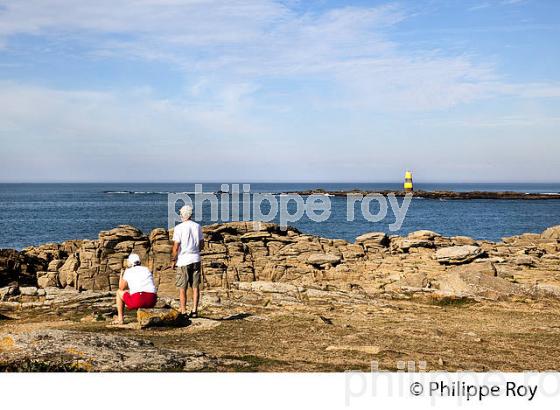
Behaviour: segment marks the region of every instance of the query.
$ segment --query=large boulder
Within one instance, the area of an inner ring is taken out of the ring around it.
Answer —
[[[448,268],[447,272],[454,272],[471,274],[472,273],[481,274],[492,277],[499,276],[495,265],[491,261],[484,259],[477,259],[471,264],[466,264],[453,266]]]
[[[371,232],[358,236],[356,239],[355,244],[362,247],[365,251],[374,254],[386,251],[390,244],[390,238],[383,232]]]
[[[132,226],[128,225],[119,225],[118,227],[107,231],[101,231],[99,234],[99,243],[101,248],[113,248],[117,244],[124,241],[130,241],[139,240],[143,238],[142,232],[138,229]]]
[[[137,309],[137,320],[140,328],[156,327],[167,326],[171,327],[187,325],[187,319],[176,310],[171,308],[154,308],[152,309]]]
[[[467,263],[481,256],[483,252],[481,248],[477,246],[471,245],[464,245],[462,246],[455,246],[442,248],[437,250],[436,254],[436,258],[439,263],[444,264],[460,264]]]
[[[398,245],[401,251],[408,252],[411,248],[433,248],[434,244],[433,239],[415,238],[407,238],[400,241]]]
[[[430,286],[430,282],[427,276],[424,272],[414,272],[403,276],[399,275],[399,279],[394,282],[387,284],[382,288],[387,292],[399,292],[422,291]],[[397,276],[395,274],[395,279]]]
[[[58,272],[59,281],[62,287],[69,286],[74,286],[76,281],[76,272],[80,264],[79,259],[74,255],[70,255],[66,260]]]
[[[541,235],[542,238],[549,239],[553,239],[560,240],[560,225],[559,225],[548,228]]]
[[[334,265],[338,264],[341,260],[341,257],[337,255],[328,253],[324,254],[318,253],[314,254],[312,254],[308,256],[307,261],[308,264],[315,265],[323,265],[327,264]]]
[[[427,230],[418,230],[420,231],[415,231],[408,234],[408,238],[411,239],[432,240],[433,240],[437,237],[441,237],[441,235],[435,232]]]
[[[15,281],[21,285],[35,286],[37,282],[37,271],[47,271],[48,262],[47,260],[39,258],[30,253],[24,252],[20,252],[10,249],[0,249],[0,287],[5,286]]]
[[[528,294],[526,289],[505,279],[495,276],[491,268],[487,268],[481,264],[472,264],[464,266],[458,266],[451,269],[448,272],[437,279],[437,294],[444,294],[458,297],[481,298],[496,300],[514,296],[525,296]]]
[[[57,274],[54,272],[39,272],[38,275],[37,279],[37,283],[38,287],[43,289],[49,287],[57,287],[58,285]]]
[[[174,350],[157,347],[152,341],[127,337],[120,334],[113,334],[51,329],[24,332],[0,334],[0,361],[4,370],[11,371],[82,371],[111,372],[160,371],[165,372],[215,370],[219,360],[208,356],[202,352],[188,349]]]
[[[353,261],[358,260],[363,257],[365,256],[364,250],[362,246],[355,244],[347,244],[338,248],[340,249],[340,250],[343,256],[343,259],[348,262],[349,261]]]
[[[476,241],[470,237],[466,236],[455,236],[450,238],[451,241],[453,245],[459,246],[466,245],[476,245]]]
[[[24,296],[34,296],[38,295],[38,291],[37,287],[20,287],[19,290],[21,295]]]
[[[358,236],[354,243],[363,245],[366,249],[370,247],[386,247],[389,243],[389,239],[385,232],[371,232]]]
[[[19,286],[17,282],[13,282],[7,286],[0,288],[0,302],[5,301],[6,301],[11,297],[13,297],[19,295]]]
[[[524,266],[531,267],[535,265],[537,260],[529,255],[521,255],[516,257],[512,260],[513,264],[520,266]]]

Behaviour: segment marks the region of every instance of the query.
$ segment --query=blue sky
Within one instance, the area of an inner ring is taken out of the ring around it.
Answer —
[[[406,169],[413,169],[416,181],[469,182],[558,182],[560,172],[560,1],[550,0],[441,0],[386,2],[377,1],[169,0],[104,0],[90,1],[50,0],[0,1],[0,181],[190,181],[327,181],[372,182],[399,181]]]

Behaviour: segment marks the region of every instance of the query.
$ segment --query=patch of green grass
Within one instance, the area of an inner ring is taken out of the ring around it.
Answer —
[[[432,299],[430,304],[445,307],[461,307],[475,304],[477,302],[473,300],[466,298],[457,298],[445,297],[447,298],[436,299]]]

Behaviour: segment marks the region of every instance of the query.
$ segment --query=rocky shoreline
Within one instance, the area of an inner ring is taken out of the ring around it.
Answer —
[[[429,345],[431,369],[451,370],[464,368],[510,370],[523,363],[530,369],[557,369],[557,331],[560,327],[560,226],[552,227],[539,234],[526,234],[505,238],[501,242],[479,241],[466,237],[445,237],[428,230],[417,231],[403,237],[377,232],[363,234],[353,243],[308,235],[291,228],[284,231],[274,224],[236,222],[203,227],[207,245],[203,255],[204,285],[202,304],[203,318],[179,325],[172,311],[177,304],[173,270],[169,268],[172,232],[160,228],[145,234],[130,225],[101,232],[97,240],[78,240],[27,248],[21,251],[0,250],[0,370],[102,371],[127,370],[195,371],[200,370],[289,370],[312,371],[366,369],[372,357],[389,369],[398,357],[423,360]],[[114,309],[114,295],[125,258],[133,250],[153,272],[160,297],[158,308],[164,311],[140,313],[121,329],[107,326]],[[498,348],[506,341],[523,351],[510,359],[502,356]],[[488,339],[487,353],[473,353],[472,345]],[[538,341],[543,350],[537,361],[531,349]],[[149,330],[152,323],[170,324],[160,330]]]
[[[509,191],[499,191],[495,192],[489,191],[467,191],[463,192],[457,191],[429,191],[417,190],[412,193],[413,198],[440,200],[472,200],[477,199],[500,200],[545,200],[560,199],[560,193],[556,192],[546,193],[528,193]],[[298,194],[303,196],[316,195],[325,195],[337,197],[345,197],[348,195],[360,195],[365,196],[370,194],[393,195],[397,197],[404,197],[408,193],[404,191],[391,191],[387,190],[381,191],[352,190],[344,191],[329,191],[318,189],[316,190],[311,190],[292,192],[289,194]]]
[[[498,297],[536,289],[560,294],[556,286],[560,285],[560,226],[552,227],[539,234],[526,234],[505,238],[502,242],[478,241],[468,237],[444,237],[435,232],[424,230],[413,232],[404,237],[377,232],[366,233],[358,237],[354,243],[304,234],[293,228],[282,230],[277,225],[265,223],[234,222],[204,226],[204,233],[207,246],[203,253],[204,285],[208,288],[230,288],[241,283],[261,282],[284,283],[296,286],[332,286],[353,287],[371,295],[376,295],[409,289],[432,293],[441,293],[450,289],[450,280],[474,274],[481,280],[492,278],[487,286],[499,287],[494,296]],[[123,225],[111,230],[100,232],[98,240],[73,240],[60,243],[51,243],[22,250],[0,250],[0,288],[4,289],[1,297],[3,301],[10,298],[5,288],[9,284],[34,287],[100,291],[115,291],[128,254],[134,251],[153,272],[160,294],[171,296],[175,294],[174,273],[170,266],[171,239],[172,232],[159,227],[146,234],[131,226]],[[463,290],[467,295],[483,296],[484,292],[467,286]]]

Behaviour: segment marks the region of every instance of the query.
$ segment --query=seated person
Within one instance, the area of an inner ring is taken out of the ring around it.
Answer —
[[[141,266],[141,262],[140,258],[137,254],[131,253],[127,260],[128,267],[120,277],[119,286],[119,290],[117,291],[116,300],[118,316],[114,318],[114,323],[119,324],[124,324],[124,319],[123,314],[124,308],[123,303],[128,309],[149,308],[154,307],[157,301],[157,296],[152,274],[147,267]],[[128,287],[128,291],[124,290]]]

